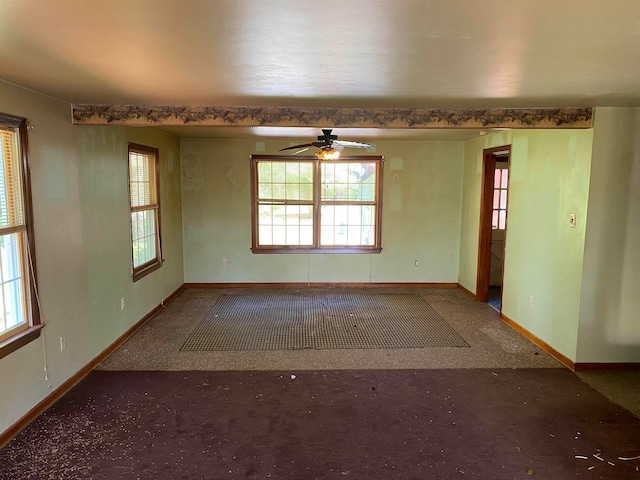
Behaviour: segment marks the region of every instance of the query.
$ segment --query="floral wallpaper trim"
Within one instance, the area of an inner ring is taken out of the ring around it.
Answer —
[[[396,108],[328,108],[275,107],[169,106],[72,105],[73,123],[77,125],[186,126],[284,126],[399,128],[589,128],[592,124],[592,108],[500,109],[418,109]]]

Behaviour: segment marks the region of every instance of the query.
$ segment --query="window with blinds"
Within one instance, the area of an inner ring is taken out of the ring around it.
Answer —
[[[343,157],[339,160],[321,160],[314,157],[299,157],[263,155],[254,155],[251,162],[252,170],[252,252],[257,253],[378,253],[381,249],[381,239],[382,157]]]
[[[5,355],[39,336],[40,323],[39,312],[35,295],[35,261],[34,256],[32,223],[30,217],[30,192],[28,188],[29,177],[26,144],[27,127],[25,119],[0,113],[0,357]]]
[[[161,263],[159,182],[159,169],[158,150],[141,145],[129,144],[128,160],[129,168],[129,183],[131,218],[132,271],[134,281],[160,267]]]

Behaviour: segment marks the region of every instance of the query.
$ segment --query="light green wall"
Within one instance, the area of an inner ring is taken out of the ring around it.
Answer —
[[[489,135],[464,142],[463,191],[461,214],[460,254],[459,283],[472,293],[476,293],[479,236],[479,224],[483,154],[484,149],[502,146],[511,144],[511,131],[507,131],[497,134]]]
[[[2,387],[2,398],[0,410],[0,432],[4,430],[87,363],[88,314],[87,283],[82,252],[83,232],[79,221],[82,201],[79,190],[80,162],[75,146],[75,134],[70,122],[70,108],[67,104],[0,81],[0,112],[26,117],[33,128],[28,131],[30,148],[37,269],[42,318],[46,326],[42,331],[41,337],[0,360],[0,383]],[[59,348],[59,335],[67,335],[69,348],[63,353]]]
[[[85,241],[83,245],[86,260],[85,264],[89,294],[91,354],[95,356],[181,285],[183,281],[181,206],[179,165],[179,139],[147,128],[101,127],[76,127],[78,151],[82,159],[81,172],[82,219]],[[127,142],[139,143],[160,149],[160,177],[162,244],[164,263],[161,269],[135,282],[131,282],[130,233],[127,174]],[[125,310],[121,311],[120,298],[125,298]]]
[[[589,196],[589,209],[587,221],[577,360],[581,362],[638,362],[640,358],[640,325],[638,314],[640,310],[640,163],[640,108],[598,108],[596,112]]]
[[[256,143],[248,140],[185,139],[181,140],[183,188],[185,261],[185,282],[457,282],[462,184],[462,142],[377,142],[375,155],[384,155],[383,232],[382,253],[370,255],[337,255],[317,254],[263,255],[251,253],[249,156],[254,153],[275,153],[287,143],[266,141],[264,151],[256,152]],[[227,259],[227,267],[223,266],[222,259]]]
[[[592,137],[593,130],[518,130],[507,133],[466,141],[465,148],[464,184],[460,265],[460,283],[474,293],[476,285],[482,157],[483,148],[512,144],[502,312],[507,316],[569,358],[575,360],[576,352],[582,267]],[[569,213],[577,213],[577,228],[569,228]]]
[[[576,359],[576,352],[586,217],[593,130],[557,130],[553,131],[514,131],[512,138],[512,145],[502,310],[504,314],[572,360]],[[578,225],[574,228],[569,228],[569,215],[576,212]]]
[[[0,431],[4,431],[35,405],[91,361],[99,353],[183,283],[179,158],[179,140],[148,129],[75,127],[71,125],[69,104],[0,81],[0,112],[26,117],[33,128],[29,132],[38,282],[42,316],[45,325],[41,337],[0,360],[0,383],[2,387],[2,406],[0,410]],[[131,279],[126,157],[126,143],[130,140],[161,148],[161,179],[162,223],[165,264],[162,268],[134,284]],[[67,349],[60,353],[59,338],[63,334],[67,339]],[[125,312],[120,311],[120,297],[126,297]]]

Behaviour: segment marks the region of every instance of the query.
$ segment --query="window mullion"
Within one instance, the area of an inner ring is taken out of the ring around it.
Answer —
[[[313,188],[314,198],[313,208],[313,248],[320,248],[321,212],[320,206],[321,204],[321,190],[322,186],[321,177],[321,162],[315,159],[314,164]]]

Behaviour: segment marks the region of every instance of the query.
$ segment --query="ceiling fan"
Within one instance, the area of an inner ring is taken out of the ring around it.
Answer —
[[[338,140],[338,136],[332,134],[332,129],[322,129],[323,134],[317,137],[317,141],[305,144],[296,145],[280,149],[281,151],[297,149],[298,151],[294,153],[294,155],[305,151],[312,147],[315,147],[319,149],[316,155],[317,158],[325,160],[335,160],[339,158],[341,152],[345,147],[350,148],[365,148],[369,149],[374,148],[374,145],[366,143],[340,140]]]

